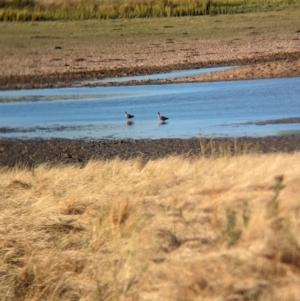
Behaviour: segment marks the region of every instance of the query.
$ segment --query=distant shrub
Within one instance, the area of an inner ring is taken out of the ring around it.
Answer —
[[[35,0],[13,0],[12,2],[12,6],[16,7],[17,8],[32,7],[36,6],[35,5]]]

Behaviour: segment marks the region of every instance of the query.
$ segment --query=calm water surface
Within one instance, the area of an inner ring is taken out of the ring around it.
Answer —
[[[300,117],[300,77],[290,78],[221,82],[134,86],[50,89],[6,91],[0,91],[0,138],[50,138],[95,139],[184,138],[203,136],[226,137],[279,135],[300,131],[300,123],[286,124],[281,123],[263,125],[248,124],[253,122],[294,117]],[[170,118],[167,123],[161,124],[157,118],[157,111]],[[134,116],[132,124],[127,123],[124,117],[125,110]]]

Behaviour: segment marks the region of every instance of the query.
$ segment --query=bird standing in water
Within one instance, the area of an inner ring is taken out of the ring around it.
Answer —
[[[158,112],[158,119],[163,122],[169,119],[170,118],[160,115],[160,112]]]
[[[129,119],[129,120],[135,116],[130,114],[126,112],[125,113],[125,118]]]

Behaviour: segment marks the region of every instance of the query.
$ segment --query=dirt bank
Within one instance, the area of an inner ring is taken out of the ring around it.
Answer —
[[[232,138],[215,139],[211,141],[210,139],[168,139],[146,140],[93,141],[67,140],[56,139],[44,140],[26,140],[22,141],[18,140],[0,140],[0,166],[7,166],[12,167],[18,165],[34,166],[41,163],[58,164],[58,163],[67,164],[74,163],[83,164],[87,163],[90,159],[111,159],[118,158],[123,159],[140,158],[143,160],[156,159],[174,155],[180,155],[191,158],[206,155],[233,155],[245,153],[259,153],[290,152],[300,151],[300,135],[257,138],[245,137],[236,139]]]
[[[130,82],[125,84],[147,84],[156,83],[213,81],[281,77],[300,76],[300,30],[292,33],[283,35],[250,37],[245,34],[245,38],[219,39],[194,39],[186,37],[177,41],[169,39],[162,41],[155,39],[131,42],[130,38],[118,41],[115,46],[91,45],[83,49],[79,47],[70,50],[60,46],[51,46],[52,48],[46,51],[25,49],[23,54],[21,51],[4,54],[0,59],[0,89],[40,88],[51,87],[62,87],[71,85],[75,82],[88,79],[102,79],[100,78],[151,74],[176,70],[214,66],[238,66],[233,69],[185,78],[179,78],[170,80]],[[107,83],[102,85],[120,85],[120,83]]]

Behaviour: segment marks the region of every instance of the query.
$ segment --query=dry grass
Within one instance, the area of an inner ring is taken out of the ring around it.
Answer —
[[[299,300],[300,292],[299,203],[300,177],[300,153],[293,154],[257,155],[250,154],[233,157],[192,159],[174,157],[143,163],[139,160],[129,161],[101,161],[89,162],[85,167],[69,166],[50,167],[43,165],[28,169],[10,169],[4,168],[0,170],[0,299],[8,301],[15,300],[244,300]]]
[[[299,0],[196,0],[104,0],[32,0],[0,0],[0,21],[34,21],[57,20],[77,20],[100,19],[133,18],[166,17],[200,16],[201,15],[217,15],[280,10],[288,8],[299,9]]]

